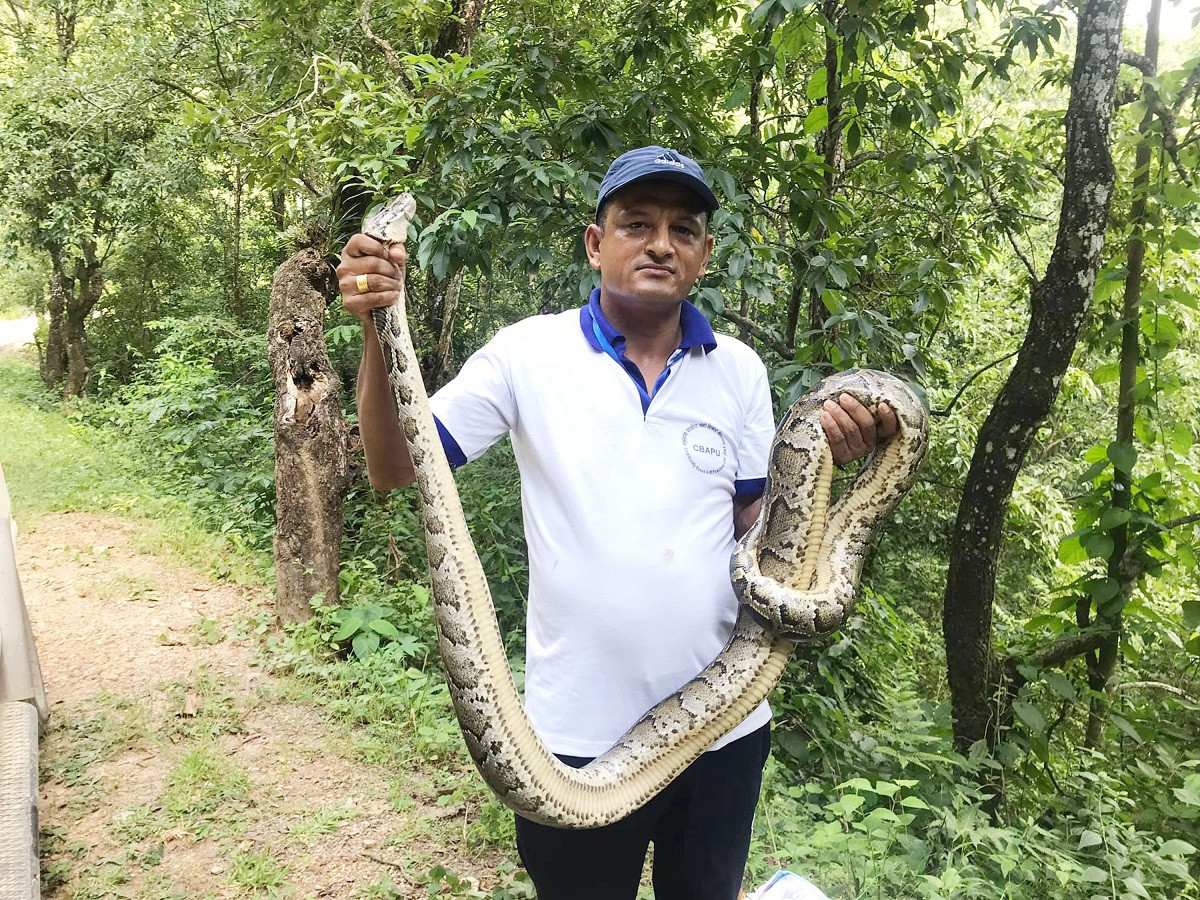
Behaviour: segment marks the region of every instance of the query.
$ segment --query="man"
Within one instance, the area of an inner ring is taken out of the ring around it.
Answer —
[[[713,243],[707,223],[719,204],[698,164],[673,150],[654,146],[631,151],[615,160],[601,184],[595,221],[583,235],[588,257],[602,282],[582,309],[525,320],[502,330],[430,402],[451,465],[463,465],[509,432],[522,479],[522,500],[530,563],[526,688],[527,711],[543,742],[567,764],[579,766],[605,751],[651,706],[686,682],[719,652],[731,630],[737,608],[727,571],[733,542],[757,517],[774,427],[766,369],[751,349],[714,331],[686,297],[706,269]],[[654,883],[657,900],[733,900],[740,889],[769,738],[769,707],[764,703],[644,807],[613,826],[574,832],[517,819],[518,850],[542,900],[635,898],[648,843],[655,843]],[[358,234],[347,243],[338,274],[346,308],[362,320],[366,334],[358,391],[361,427],[372,484],[381,489],[411,484],[413,469],[396,418],[368,311],[395,301],[404,265],[404,250]],[[885,405],[872,412],[848,396],[824,409],[821,419],[839,464],[859,458],[896,429],[895,415]]]

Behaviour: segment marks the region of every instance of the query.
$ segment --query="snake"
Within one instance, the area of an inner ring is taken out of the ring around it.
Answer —
[[[594,828],[620,820],[647,802],[711,745],[737,725],[774,690],[797,644],[819,641],[837,631],[852,613],[860,573],[881,523],[911,485],[927,444],[927,414],[921,402],[901,378],[869,370],[853,370],[828,377],[790,406],[771,445],[761,512],[731,554],[731,580],[740,603],[731,635],[721,652],[696,676],[650,709],[606,752],[578,770],[561,763],[540,740],[524,710],[511,673],[483,568],[470,535],[453,476],[439,439],[407,323],[403,283],[395,304],[371,311],[388,381],[413,463],[427,549],[433,618],[449,693],[468,752],[484,780],[503,804],[529,820],[563,828]],[[899,420],[896,434],[878,445],[840,496],[832,500],[833,455],[819,423],[823,402],[848,392],[869,408],[887,401]],[[367,219],[363,232],[387,244],[405,241],[417,206],[411,195],[401,194]]]

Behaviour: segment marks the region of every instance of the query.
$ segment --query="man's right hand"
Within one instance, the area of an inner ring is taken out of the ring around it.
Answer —
[[[352,236],[344,247],[336,272],[344,308],[365,324],[369,322],[372,309],[389,306],[396,302],[403,282],[406,256],[404,245],[398,242],[389,247],[382,242],[365,234],[359,233]],[[358,281],[360,275],[366,276],[368,291],[360,291]]]

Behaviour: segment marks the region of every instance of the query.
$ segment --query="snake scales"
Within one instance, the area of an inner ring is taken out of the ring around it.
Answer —
[[[742,603],[729,643],[701,673],[650,710],[606,753],[581,770],[564,766],[542,744],[523,711],[511,674],[483,570],[469,534],[455,484],[439,441],[408,329],[402,289],[396,305],[372,311],[389,380],[415,469],[426,536],[435,621],[450,694],[468,749],[485,781],[508,807],[534,821],[564,827],[595,827],[618,820],[644,804],[714,742],[738,724],[774,689],[797,641],[812,641],[836,631],[851,612],[859,574],[874,531],[911,484],[926,445],[926,415],[919,401],[899,379],[876,372],[854,371],[828,378],[790,408],[771,448],[768,482],[760,517],[735,549],[730,573]],[[849,391],[867,406],[888,401],[901,423],[897,435],[878,448],[837,502],[830,506],[831,455],[818,422],[823,401]],[[364,232],[389,243],[404,241],[416,203],[404,194],[373,215]]]

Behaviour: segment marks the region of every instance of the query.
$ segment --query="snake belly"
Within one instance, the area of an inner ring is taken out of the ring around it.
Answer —
[[[737,547],[732,565],[733,581],[743,600],[728,644],[702,672],[645,713],[611,749],[580,770],[563,765],[541,742],[523,709],[511,673],[483,569],[471,540],[451,470],[441,447],[407,324],[403,289],[395,305],[372,312],[393,397],[415,469],[427,547],[434,618],[449,691],[467,748],[484,780],[504,804],[529,820],[565,828],[593,828],[620,820],[647,802],[705,750],[753,711],[775,688],[798,640],[814,640],[836,629],[849,613],[870,536],[910,484],[925,447],[925,413],[919,401],[898,378],[864,371],[828,379],[793,406],[774,442],[762,515]],[[868,406],[886,400],[900,419],[900,432],[874,453],[852,485],[828,511],[827,526],[809,528],[807,516],[828,506],[830,466],[819,424],[821,403],[847,390]],[[388,242],[403,241],[416,203],[403,194],[366,222],[363,232]],[[830,536],[834,527],[847,529],[848,537]]]

